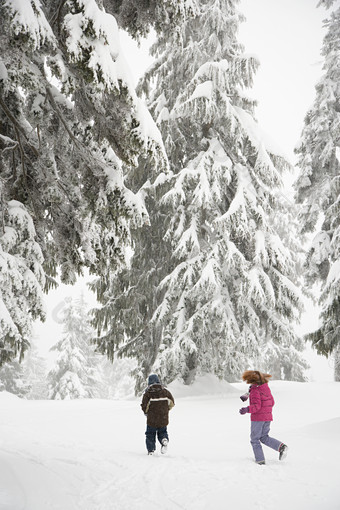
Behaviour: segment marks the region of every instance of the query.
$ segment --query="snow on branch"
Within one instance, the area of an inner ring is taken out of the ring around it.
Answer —
[[[68,51],[75,62],[81,62],[86,60],[88,68],[92,70],[94,78],[98,84],[102,83],[110,89],[115,88],[119,88],[118,83],[118,79],[117,66],[116,62],[120,51],[118,29],[117,22],[113,16],[100,9],[94,0],[80,0],[77,2],[81,12],[71,13],[67,14],[64,19],[64,29],[67,33],[67,37],[65,43]]]
[[[279,156],[285,159],[288,159],[282,150],[258,124],[250,114],[240,107],[234,106],[234,110],[243,129],[246,134],[254,147],[257,149],[262,146],[267,151],[271,154]]]
[[[51,28],[41,8],[40,0],[5,0],[4,8],[10,14],[11,20],[11,30],[15,35],[24,34],[26,35],[34,51],[42,46],[47,43],[53,46],[56,46],[56,41]]]
[[[199,227],[197,219],[194,215],[191,220],[189,228],[184,231],[181,236],[177,246],[174,251],[174,255],[179,258],[180,258],[189,252],[190,253],[195,254],[200,251],[200,245],[197,231]]]

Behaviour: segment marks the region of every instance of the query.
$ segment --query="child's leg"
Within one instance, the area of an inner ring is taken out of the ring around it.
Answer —
[[[266,422],[261,422],[251,421],[251,437],[250,441],[254,452],[255,460],[257,462],[262,462],[265,460],[263,450],[260,441],[260,439],[263,435],[262,428],[263,430],[263,424]]]
[[[279,452],[279,448],[282,443],[282,442],[276,439],[269,436],[270,426],[271,422],[267,421],[269,422],[264,422],[263,428],[262,431],[262,435],[260,439],[261,442],[267,446]]]
[[[157,429],[157,431],[158,439],[161,445],[161,453],[164,454],[167,452],[168,442],[169,440],[167,431],[167,427],[161,427]]]
[[[157,434],[158,440],[162,445],[162,440],[165,439],[169,440],[167,429],[167,427],[161,427],[157,429]]]
[[[157,429],[148,425],[145,433],[146,437],[146,444],[147,450],[148,452],[152,452],[155,451],[156,447],[156,433]]]

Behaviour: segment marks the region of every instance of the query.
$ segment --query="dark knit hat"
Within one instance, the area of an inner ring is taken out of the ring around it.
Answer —
[[[151,374],[148,378],[148,384],[149,386],[155,384],[159,384],[160,382],[158,376],[155,374]]]

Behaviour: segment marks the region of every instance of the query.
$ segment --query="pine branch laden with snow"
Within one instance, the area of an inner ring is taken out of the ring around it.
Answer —
[[[168,31],[177,31],[180,24],[187,18],[192,16],[198,12],[199,7],[198,0],[149,0],[145,4],[137,0],[123,0],[119,2],[114,2],[111,0],[104,0],[104,7],[117,18],[120,26],[129,32],[132,36],[138,40],[142,37],[146,37],[149,33],[151,28],[154,28],[158,34],[162,34]]]
[[[335,349],[339,343],[338,329],[339,325],[338,315],[340,294],[337,275],[339,267],[338,263],[340,242],[339,220],[340,204],[339,200],[340,166],[340,73],[339,69],[340,49],[340,6],[331,0],[326,0],[318,3],[332,10],[324,23],[327,30],[321,52],[324,58],[323,74],[316,87],[316,97],[311,110],[307,113],[301,139],[296,150],[299,157],[300,174],[296,183],[297,199],[302,205],[301,223],[303,231],[312,232],[314,236],[311,242],[306,260],[306,281],[312,285],[317,281],[321,281],[322,287],[320,298],[321,311],[319,329],[308,336],[320,353],[327,355]]]
[[[42,9],[41,2],[38,0],[5,0],[2,7],[5,16],[10,18],[11,21],[10,26],[11,35],[15,36],[19,39],[33,51],[38,50],[47,44],[54,47],[56,44],[56,40],[50,26]]]
[[[62,26],[65,42],[64,47],[72,69],[76,69],[76,73],[83,83],[80,90],[71,85],[76,107],[79,105],[82,114],[86,119],[88,123],[94,123],[90,131],[97,137],[103,138],[102,132],[105,128],[105,136],[118,157],[130,165],[135,165],[141,153],[152,155],[155,161],[162,160],[163,145],[161,137],[156,127],[143,103],[136,95],[128,66],[125,60],[123,49],[120,43],[118,26],[115,18],[98,6],[95,0],[68,1],[69,8],[65,13]],[[164,153],[162,164],[165,165]]]
[[[65,42],[66,49],[70,56],[72,61],[84,65],[90,74],[88,78],[89,83],[99,86],[101,84],[109,89],[119,88],[118,84],[119,74],[119,61],[120,53],[117,22],[114,17],[107,14],[99,8],[94,0],[78,0],[73,3],[71,11],[64,16],[63,29],[66,35]]]
[[[123,342],[120,352],[138,358],[139,372],[145,378],[150,370],[157,370],[165,382],[181,377],[188,384],[202,371],[213,372],[228,380],[237,377],[251,359],[262,360],[269,371],[275,357],[264,355],[264,347],[269,341],[286,351],[286,343],[292,346],[292,355],[283,357],[279,377],[303,378],[303,360],[295,372],[291,369],[301,345],[293,331],[293,323],[298,319],[302,308],[301,295],[296,288],[297,279],[294,274],[297,262],[291,242],[286,245],[287,235],[277,231],[274,218],[286,214],[285,204],[278,196],[282,173],[289,166],[278,149],[264,137],[253,115],[256,102],[246,95],[258,63],[256,57],[245,54],[237,39],[238,26],[243,17],[236,10],[235,3],[209,0],[200,4],[200,14],[186,20],[180,32],[167,39],[161,36],[152,49],[156,59],[138,88],[148,95],[150,108],[162,134],[170,165],[170,173],[144,176],[143,194],[149,211],[150,227],[135,237],[134,252],[129,268],[114,278],[103,305],[110,310],[111,317],[107,315],[105,345],[107,349],[114,349],[110,342]],[[128,311],[133,302],[133,313]]]
[[[43,268],[43,256],[37,238],[32,219],[25,207],[20,202],[12,200],[6,204],[6,210],[2,211],[4,224],[3,231],[0,236],[0,340],[0,365],[17,357],[21,360],[25,351],[29,345],[29,340],[32,333],[32,320],[38,318],[44,320],[45,316],[43,293],[42,289],[45,282],[45,276]]]
[[[328,9],[334,5],[338,0],[320,0],[317,6],[323,6],[327,9]]]
[[[2,168],[1,195],[6,202],[14,199],[21,202],[32,219],[40,249],[43,254],[47,288],[55,284],[55,276],[60,270],[61,281],[72,284],[86,266],[93,273],[105,277],[128,261],[131,241],[130,230],[149,224],[148,215],[142,195],[126,186],[125,176],[134,174],[138,161],[166,171],[167,163],[161,135],[144,104],[136,95],[119,39],[119,31],[115,17],[105,11],[101,3],[94,0],[70,0],[56,4],[51,0],[42,3],[38,0],[3,0],[0,9],[0,156]],[[7,325],[16,341],[26,342],[19,331],[8,319]],[[41,307],[37,297],[36,308]],[[144,5],[137,8],[142,13]],[[174,9],[176,2],[168,8]]]

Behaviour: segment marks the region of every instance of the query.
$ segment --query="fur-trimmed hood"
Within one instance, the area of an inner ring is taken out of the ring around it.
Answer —
[[[245,381],[249,384],[260,385],[268,383],[269,380],[272,376],[269,374],[258,371],[250,370],[248,370],[243,373],[242,378]]]

